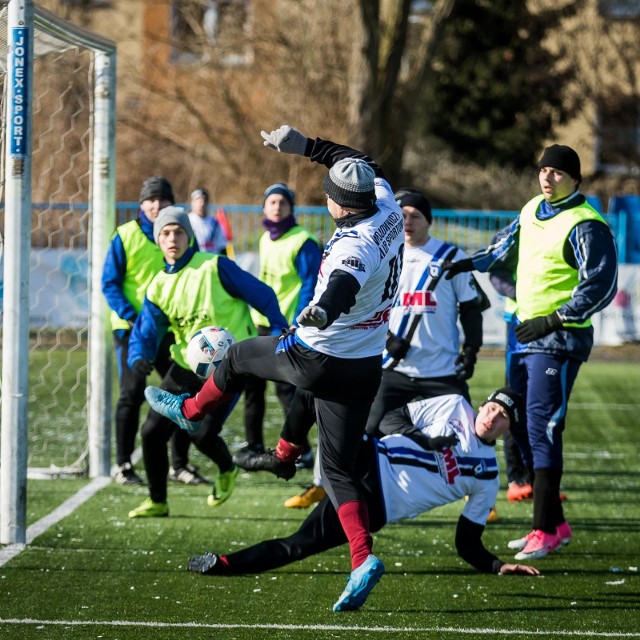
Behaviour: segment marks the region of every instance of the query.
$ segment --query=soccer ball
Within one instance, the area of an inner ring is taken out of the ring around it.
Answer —
[[[236,341],[234,337],[230,332],[223,328],[214,326],[209,326],[199,330],[193,335],[188,344],[186,354],[186,361],[192,371],[201,378],[206,379],[210,377],[222,360],[228,349]]]

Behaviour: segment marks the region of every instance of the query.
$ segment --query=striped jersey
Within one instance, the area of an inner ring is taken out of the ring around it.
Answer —
[[[413,424],[429,437],[456,434],[459,440],[458,444],[442,451],[425,450],[407,436],[396,434],[386,436],[377,442],[377,450],[382,491],[384,499],[387,522],[394,522],[404,518],[413,518],[426,511],[468,497],[461,514],[479,525],[485,525],[490,510],[495,503],[499,487],[499,471],[494,446],[485,443],[474,434],[475,413],[469,403],[460,395],[449,394],[426,400],[410,403],[408,407]]]

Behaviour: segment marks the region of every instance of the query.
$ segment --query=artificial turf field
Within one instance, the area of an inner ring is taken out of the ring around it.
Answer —
[[[585,638],[640,637],[640,429],[636,419],[640,409],[640,363],[593,359],[581,370],[571,399],[565,442],[565,513],[574,530],[574,543],[550,557],[532,563],[542,570],[543,577],[481,575],[458,559],[452,542],[461,504],[450,505],[410,521],[388,526],[375,536],[374,550],[385,563],[388,570],[359,613],[333,613],[331,607],[344,587],[349,570],[348,550],[346,546],[267,574],[226,578],[197,576],[184,570],[189,556],[209,550],[227,552],[258,541],[290,533],[307,512],[284,509],[281,503],[311,481],[311,471],[301,471],[288,483],[266,474],[240,475],[233,498],[216,510],[206,506],[208,488],[169,484],[170,518],[131,521],[126,513],[146,497],[146,489],[106,485],[67,516],[37,536],[27,548],[0,565],[0,639],[84,640],[98,638],[129,640],[218,639],[414,638],[501,637],[521,638],[558,637]],[[529,531],[532,503],[506,503],[504,478],[498,502],[499,522],[486,527],[484,544],[504,560],[511,558],[506,542]],[[93,486],[88,480],[28,481],[28,524],[33,525],[81,488]],[[503,380],[503,362],[497,358],[480,361],[470,387],[476,404]],[[225,434],[232,449],[241,443],[241,410],[236,408]],[[277,408],[271,404],[266,431],[267,443],[275,443],[280,424]],[[214,469],[195,452],[191,459],[211,476]]]

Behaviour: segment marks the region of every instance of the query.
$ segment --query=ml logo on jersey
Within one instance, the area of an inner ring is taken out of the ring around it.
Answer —
[[[422,313],[427,312],[431,313],[435,312],[437,305],[437,300],[433,292],[420,290],[422,291],[404,292],[402,294],[402,306],[414,313]]]
[[[363,262],[358,258],[354,256],[351,256],[342,261],[342,264],[356,271],[365,272],[365,266]]]
[[[440,474],[447,484],[453,484],[457,476],[461,475],[460,469],[458,467],[457,461],[451,449],[447,448],[437,453],[436,459],[438,464]]]

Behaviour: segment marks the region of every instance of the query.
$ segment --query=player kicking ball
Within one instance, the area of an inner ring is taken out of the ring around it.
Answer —
[[[322,187],[327,197],[327,208],[336,228],[323,253],[322,264],[312,299],[296,318],[298,328],[279,337],[256,337],[232,345],[218,368],[194,397],[185,398],[148,386],[144,394],[153,409],[189,431],[196,429],[199,421],[242,391],[250,376],[286,383],[308,390],[314,396],[324,486],[350,547],[351,573],[347,587],[334,606],[335,611],[360,607],[384,572],[384,563],[374,555],[367,503],[362,493],[360,475],[357,470],[358,455],[372,402],[379,385],[390,310],[396,295],[404,241],[404,225],[401,211],[382,169],[375,161],[359,151],[328,140],[307,137],[287,124],[269,133],[261,134],[267,149],[301,156],[327,167]],[[294,464],[303,452],[302,442],[289,442],[281,438],[272,457],[280,465]]]

